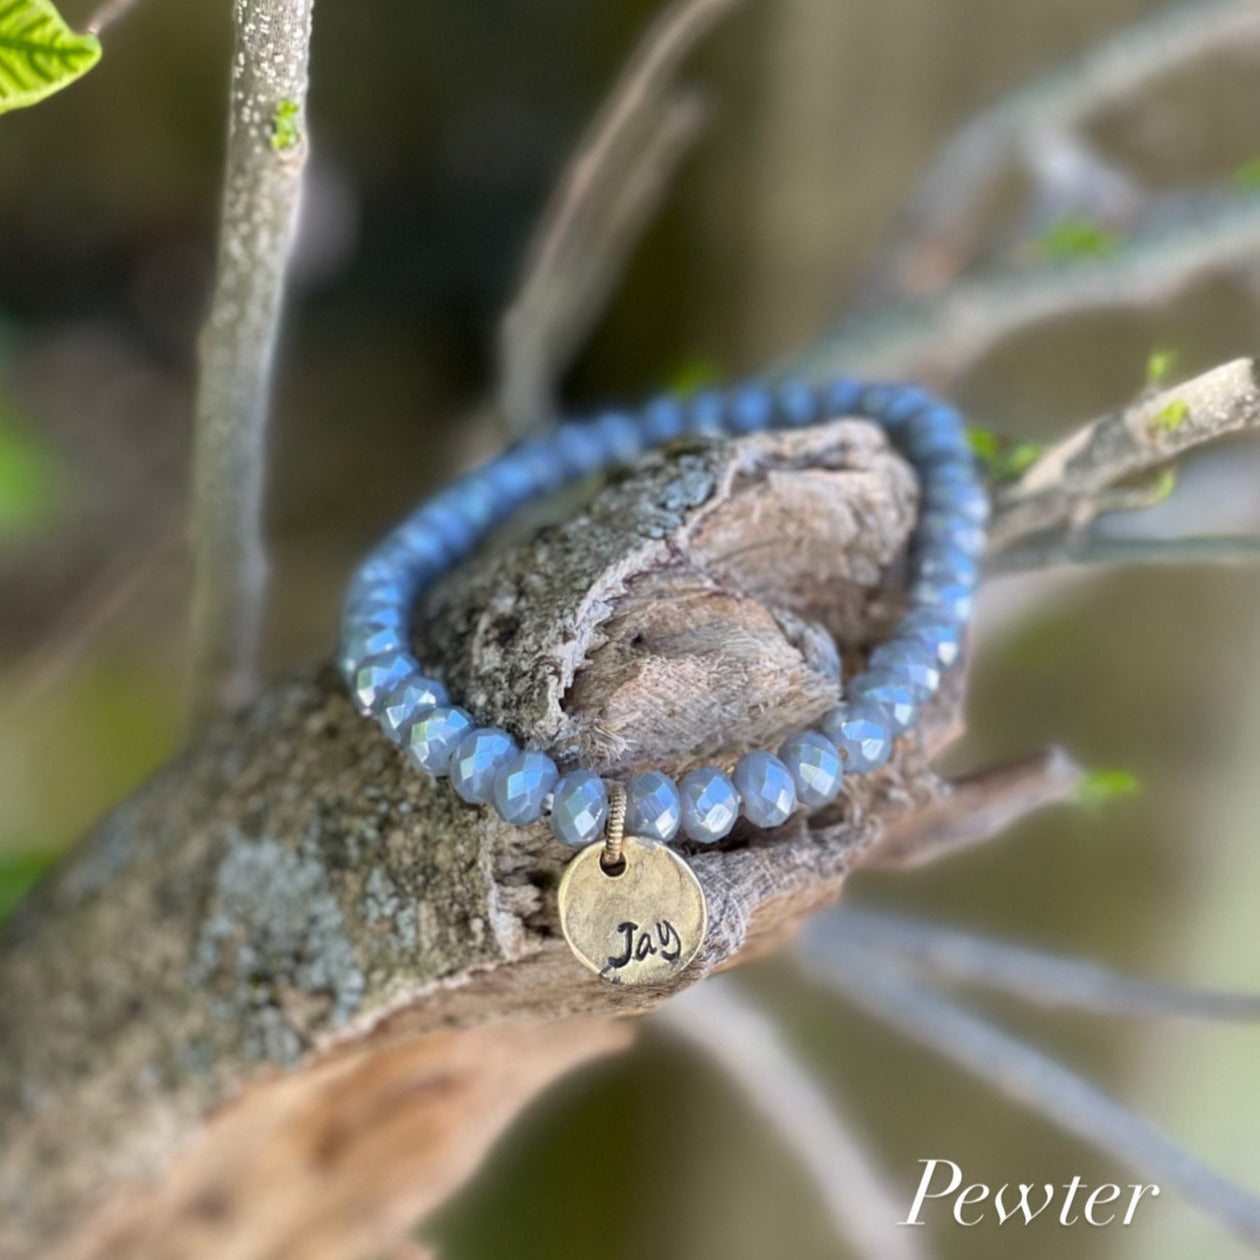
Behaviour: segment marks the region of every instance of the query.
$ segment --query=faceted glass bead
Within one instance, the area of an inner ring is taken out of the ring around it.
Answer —
[[[805,731],[790,736],[779,749],[779,755],[794,780],[798,801],[809,806],[819,806],[830,802],[837,796],[842,783],[843,771],[839,754],[831,740],[817,731]]]
[[[375,657],[397,655],[407,647],[405,632],[394,627],[364,626],[351,628],[342,638],[341,651],[344,659],[352,661],[364,661]]]
[[[686,425],[686,415],[682,403],[671,397],[662,397],[650,404],[643,413],[643,429],[645,440],[652,445],[661,445],[676,439],[684,432]]]
[[[563,776],[555,785],[551,814],[551,825],[554,833],[562,842],[575,847],[582,847],[592,842],[600,836],[607,820],[609,807],[607,789],[602,779],[591,770],[579,769]]]
[[[756,826],[766,828],[779,826],[789,817],[796,805],[797,798],[795,784],[787,766],[777,757],[767,751],[757,750],[741,756],[735,766],[732,778],[741,799],[744,815]]]
[[[937,475],[928,478],[924,496],[924,503],[927,508],[947,512],[966,522],[982,526],[988,522],[990,511],[989,499],[983,488],[977,482],[961,479],[945,479],[939,475],[945,470],[939,470]]]
[[[871,656],[871,664],[880,671],[892,675],[908,687],[916,699],[922,702],[934,694],[939,687],[941,676],[941,670],[927,646],[904,640],[894,639],[880,646]]]
[[[516,743],[508,733],[499,728],[490,727],[471,730],[461,736],[453,746],[448,762],[448,772],[453,788],[462,799],[472,804],[486,804],[490,800],[495,775],[507,757],[517,750]]]
[[[686,430],[689,434],[721,436],[726,430],[726,398],[720,391],[711,389],[702,391],[693,396],[686,404]]]
[[[932,608],[960,623],[969,619],[974,606],[974,590],[973,586],[954,583],[939,583],[932,579],[919,579],[910,589],[911,603],[917,608]]]
[[[923,549],[918,559],[918,571],[922,578],[941,583],[974,586],[979,576],[979,565],[976,559],[956,547],[945,544],[934,544]]]
[[[389,738],[396,743],[402,743],[410,723],[429,709],[449,703],[449,697],[445,687],[438,681],[413,674],[401,683],[397,684],[382,696],[378,709],[381,727]]]
[[[834,418],[854,415],[863,391],[860,382],[842,377],[826,386],[822,396],[822,412],[825,417]]]
[[[681,797],[677,786],[671,778],[659,771],[651,771],[633,776],[626,785],[627,800],[626,833],[665,842],[671,841],[677,834],[681,821]]]
[[[568,477],[582,477],[598,471],[605,464],[605,453],[598,434],[590,424],[569,421],[560,425],[553,431],[553,439],[559,463]]]
[[[500,766],[494,777],[492,792],[492,799],[496,809],[507,822],[519,825],[526,825],[537,821],[542,815],[547,797],[558,781],[558,770],[550,757],[538,751],[526,750],[509,755]]]
[[[834,743],[842,758],[846,773],[864,773],[875,769],[887,762],[891,753],[893,737],[888,718],[880,707],[872,702],[860,700],[852,704],[843,705],[830,712],[823,720],[823,732]]]
[[[615,463],[624,465],[634,462],[643,451],[645,442],[641,428],[632,416],[618,412],[608,412],[594,422],[594,426],[609,457]]]
[[[473,727],[472,719],[463,709],[441,704],[423,713],[410,726],[405,737],[405,746],[408,758],[412,764],[438,777],[446,775],[451,752],[458,740]]]
[[[911,622],[906,618],[898,627],[895,638],[891,642],[901,645],[909,642],[921,644],[928,650],[930,656],[943,668],[949,668],[960,659],[962,651],[962,632],[956,624],[942,619]]]
[[[748,385],[737,390],[732,397],[729,406],[729,428],[733,433],[746,433],[763,431],[769,428],[774,414],[774,400],[770,391],[762,386]]]
[[[351,683],[352,696],[356,707],[362,715],[373,712],[383,694],[415,672],[416,665],[413,659],[404,653],[368,659],[354,665]]]
[[[738,817],[740,802],[739,795],[731,779],[716,767],[706,766],[688,772],[679,784],[682,803],[682,830],[688,838],[699,843],[714,843],[728,835]]]
[[[815,423],[820,413],[820,403],[816,390],[811,386],[799,381],[788,381],[779,385],[777,393],[777,410],[783,424],[787,427],[803,427]]]
[[[918,714],[918,704],[910,686],[891,673],[875,669],[855,680],[852,690],[855,699],[872,701],[880,707],[887,716],[894,735],[902,734],[913,726]]]
[[[982,557],[986,544],[985,532],[982,527],[939,510],[928,510],[920,517],[916,535],[920,545],[947,544],[974,558]]]

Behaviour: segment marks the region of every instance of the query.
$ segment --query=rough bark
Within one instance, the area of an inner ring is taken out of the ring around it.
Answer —
[[[571,958],[557,930],[553,893],[568,852],[542,827],[512,829],[412,770],[372,724],[355,715],[331,670],[279,682],[241,718],[221,726],[106,820],[18,915],[0,949],[0,1255],[113,1255],[174,1256],[232,1256],[355,1255],[424,1210],[529,1096],[562,1070],[621,1041],[606,1017],[646,1010],[667,995],[600,985]],[[914,476],[872,425],[846,420],[816,429],[671,450],[519,541],[505,540],[433,593],[419,620],[417,647],[481,719],[503,723],[528,742],[613,775],[653,763],[674,770],[761,744],[820,715],[838,695],[841,650],[849,670],[894,617],[916,497]],[[767,835],[738,833],[718,849],[690,855],[710,902],[709,939],[680,984],[775,944],[811,909],[830,900],[888,821],[934,803],[944,790],[926,767],[925,746],[956,725],[957,679],[885,771],[853,782],[836,805]],[[419,1170],[399,1193],[387,1193],[395,1165]]]

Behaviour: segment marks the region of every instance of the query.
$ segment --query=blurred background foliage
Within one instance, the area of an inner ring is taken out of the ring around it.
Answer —
[[[229,36],[227,0],[145,0],[107,35],[102,65],[72,90],[0,124],[0,915],[50,857],[178,749],[186,575],[182,529],[196,337],[211,268]],[[488,440],[460,426],[492,375],[494,323],[540,200],[655,5],[552,0],[496,7],[445,0],[320,0],[313,57],[311,179],[276,402],[269,515],[274,565],[267,648],[271,673],[331,650],[339,588],[357,551]],[[1141,786],[1089,810],[1059,809],[1023,825],[999,845],[915,876],[862,877],[852,895],[1187,982],[1260,988],[1253,933],[1260,785],[1251,767],[1260,748],[1259,583],[1251,570],[1174,568],[1001,582],[982,601],[964,766],[1060,741],[1089,767],[1120,767]],[[977,108],[1158,6],[1151,0],[780,0],[751,3],[728,22],[699,57],[694,76],[711,94],[712,122],[564,393],[574,406],[747,371],[805,344],[842,309],[865,260],[935,146]],[[656,1034],[630,1055],[578,1077],[538,1105],[432,1230],[447,1258],[833,1256],[838,1252],[812,1194],[754,1117],[702,1061]],[[858,1019],[771,961],[747,978],[871,1135],[909,1199],[921,1157],[950,1157],[975,1181],[1126,1180],[1124,1175],[960,1076]],[[954,389],[983,427],[1038,442],[1140,390],[1153,354],[1175,350],[1177,376],[1255,349],[1260,320],[1254,277],[1204,277],[1169,310],[1096,312],[1004,343]],[[1001,1018],[1038,1036],[1242,1181],[1259,1187],[1257,1032],[1030,1016],[995,1002]],[[1152,189],[1253,180],[1260,147],[1254,104],[1255,58],[1243,55],[1161,84],[1154,98],[1101,120],[1100,133]],[[1166,1197],[1128,1231],[941,1229],[943,1256],[1235,1256],[1243,1253]],[[1237,444],[1197,460],[1144,528],[1190,529],[1206,506],[1235,530],[1260,527],[1256,451]],[[1012,246],[1012,257],[1054,259],[1111,248],[1108,231],[1087,221],[1058,224]],[[91,5],[65,0],[67,19],[81,25]]]

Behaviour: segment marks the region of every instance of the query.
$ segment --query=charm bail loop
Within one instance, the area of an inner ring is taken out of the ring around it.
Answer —
[[[609,811],[606,826],[604,846],[600,861],[600,865],[606,874],[613,875],[620,874],[626,862],[623,854],[625,821],[627,812],[627,794],[624,785],[619,782],[610,782],[608,786],[609,800]]]

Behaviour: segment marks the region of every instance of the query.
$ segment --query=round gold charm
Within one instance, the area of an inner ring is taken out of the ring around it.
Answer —
[[[574,954],[583,964],[611,983],[631,985],[662,983],[683,970],[694,957],[703,942],[707,926],[707,908],[703,891],[691,868],[669,847],[648,839],[626,836],[622,843],[623,864],[617,874],[609,874],[600,863],[606,847],[600,842],[587,847],[567,866],[559,887],[559,912],[563,933]]]

